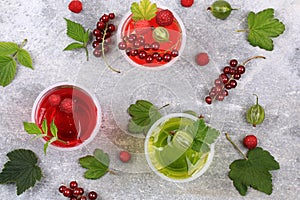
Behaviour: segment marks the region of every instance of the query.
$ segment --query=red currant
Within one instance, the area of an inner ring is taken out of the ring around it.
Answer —
[[[97,195],[98,196],[96,192],[94,191],[92,191],[88,193],[88,197],[90,200],[94,200],[97,199]]]
[[[114,32],[116,29],[115,25],[111,24],[108,25],[108,29],[110,32]]]
[[[65,185],[61,185],[59,188],[59,192],[62,193],[64,192],[67,187]]]
[[[171,51],[171,56],[173,57],[177,57],[179,54],[178,50],[174,49]]]
[[[209,96],[208,95],[205,99],[205,100],[207,104],[211,104],[212,102],[212,98]]]
[[[63,191],[63,195],[66,197],[70,197],[74,194],[73,193],[72,189],[68,188],[67,188]]]
[[[146,62],[149,63],[151,63],[153,60],[153,56],[152,55],[148,55],[146,58]]]
[[[106,25],[103,21],[99,21],[98,23],[97,21],[97,29],[100,30],[104,30]]]
[[[110,18],[109,17],[107,14],[104,14],[100,19],[100,21],[106,22],[105,23],[109,21]]]
[[[109,13],[109,17],[110,19],[114,19],[115,18],[115,14],[113,13]]]
[[[231,67],[236,67],[238,63],[239,62],[235,59],[232,59],[232,61],[231,59],[229,63]]]
[[[78,183],[75,181],[71,181],[70,184],[70,188],[73,189],[78,187]]]
[[[147,55],[147,53],[146,52],[142,50],[142,52],[141,50],[138,54],[138,57],[141,59],[145,59]]]
[[[226,68],[225,66],[223,70],[224,74],[230,74],[230,69],[232,69],[228,66],[226,66]]]
[[[151,46],[152,50],[157,51],[158,50],[160,46],[158,42],[155,42],[151,44]]]
[[[172,59],[171,54],[167,53],[166,52],[163,56],[163,60],[166,62],[168,62]]]
[[[126,42],[119,42],[118,47],[120,50],[124,50],[128,47],[127,46]]]
[[[243,139],[243,143],[246,148],[250,149],[254,149],[257,145],[257,139],[255,135],[248,135]]]
[[[245,67],[241,65],[240,64],[237,68],[237,72],[238,74],[242,74],[245,73]]]

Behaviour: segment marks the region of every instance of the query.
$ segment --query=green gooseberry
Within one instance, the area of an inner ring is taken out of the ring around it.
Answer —
[[[169,33],[167,29],[163,27],[156,27],[152,33],[153,39],[158,42],[168,42],[169,40]]]
[[[255,93],[254,95],[256,96],[256,104],[250,107],[247,111],[246,117],[247,121],[253,125],[255,128],[257,124],[260,124],[264,121],[265,117],[265,113],[264,108],[260,105],[258,103],[258,97]]]
[[[224,20],[225,19],[230,15],[232,10],[236,10],[238,9],[233,9],[229,3],[223,0],[216,0],[211,6],[207,8],[208,11],[212,11],[211,12],[216,18]]]

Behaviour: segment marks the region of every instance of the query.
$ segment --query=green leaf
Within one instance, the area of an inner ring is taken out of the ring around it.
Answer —
[[[33,69],[31,56],[30,55],[26,50],[22,49],[20,49],[19,51],[18,49],[17,55],[17,59],[20,64],[26,67]]]
[[[0,42],[0,56],[4,56],[13,54],[17,52],[19,48],[17,44],[12,42]]]
[[[140,3],[135,2],[131,4],[132,19],[135,21],[144,20],[150,20],[154,17],[156,16],[157,9],[157,5],[154,3],[152,3],[148,0],[141,0]]]
[[[254,12],[250,12],[248,15],[248,27],[249,31],[248,38],[249,43],[253,46],[257,46],[263,49],[271,51],[274,47],[272,38],[273,38],[277,37],[285,31],[285,25],[277,19],[274,18],[274,9],[270,8],[268,8],[255,14]]]
[[[23,122],[24,130],[29,134],[41,134],[43,133],[41,129],[34,123],[27,122]]]
[[[38,159],[35,154],[35,153],[30,150],[22,149],[17,149],[13,151],[12,151],[7,154],[7,156],[10,160],[4,165],[4,168],[0,174],[0,184],[12,183],[16,183],[17,189],[17,195],[21,194],[28,189],[34,186],[36,182],[36,181],[40,181],[42,177],[42,173],[40,167],[37,165]]]
[[[129,115],[132,117],[129,123],[129,131],[132,130],[135,132],[138,130],[143,130],[144,133],[147,132],[151,125],[155,123],[157,120],[161,118],[161,114],[159,113],[159,109],[154,106],[151,102],[144,100],[137,100],[135,104],[131,104],[128,110]]]
[[[54,137],[57,139],[58,135],[57,136],[58,130],[58,129],[54,122],[54,121],[53,119],[50,125],[50,129],[51,133],[53,136]]]
[[[84,27],[80,24],[72,21],[68,19],[64,18],[66,20],[67,24],[67,35],[71,38],[79,42],[84,42],[85,40],[85,32]]]
[[[97,179],[103,176],[109,171],[108,169],[110,161],[108,155],[101,150],[100,149],[96,149],[94,152],[94,156],[89,155],[81,158],[79,160],[80,165],[84,168],[89,169],[84,173],[84,177],[88,179]]]
[[[17,66],[16,62],[12,57],[8,56],[0,56],[0,85],[4,86],[4,87],[8,85],[14,78],[16,73],[16,66]]]
[[[86,31],[83,39],[84,39],[83,43],[86,44],[87,44],[90,38],[90,31],[88,28],[87,31]]]
[[[42,130],[44,134],[47,134],[48,132],[48,125],[46,117],[42,122]]]
[[[198,152],[202,152],[205,153],[210,151],[209,145],[215,142],[219,135],[220,134],[219,131],[213,128],[212,128],[205,123],[204,119],[200,118],[202,119],[198,119],[192,126],[188,128],[190,133],[194,133],[194,141],[192,145],[192,149]]]
[[[64,49],[64,51],[77,49],[84,48],[83,44],[75,42],[70,44]]]
[[[241,195],[246,195],[248,186],[252,187],[252,188],[270,195],[272,192],[272,176],[269,170],[276,170],[280,168],[279,164],[269,152],[259,147],[253,149],[248,151],[248,155],[247,156],[248,160],[244,159],[235,160],[235,161],[231,163],[230,168],[229,176],[233,181],[234,185]]]

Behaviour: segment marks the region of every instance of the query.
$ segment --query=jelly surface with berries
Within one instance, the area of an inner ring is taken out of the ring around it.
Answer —
[[[178,51],[179,51],[182,45],[182,28],[181,28],[179,23],[175,17],[174,18],[173,22],[171,25],[163,27],[168,30],[169,34],[169,41],[167,42],[163,42],[159,43],[159,49],[154,51],[149,51],[152,56],[154,52],[160,53],[162,57],[164,55],[163,54],[168,52],[171,53],[174,49]],[[147,60],[145,59],[140,59],[139,56],[128,56],[131,60],[139,65],[145,66],[148,67],[158,67],[163,65],[169,62],[168,59],[166,62],[165,60],[159,61],[157,59],[153,59],[151,62],[147,62]],[[135,33],[134,25],[136,21],[132,20],[132,15],[130,15],[125,21],[121,28],[121,39],[125,36],[129,36],[130,34]],[[145,43],[151,44],[155,42],[156,42],[153,37],[152,34],[152,30],[150,29],[151,30],[147,31],[141,35],[136,36],[139,37],[143,37],[145,41]],[[154,17],[153,19],[149,20],[149,26],[153,29],[160,26],[156,23],[156,18]],[[158,8],[158,12],[162,9]]]
[[[40,100],[36,109],[35,117],[35,121],[41,128],[42,122],[46,117],[48,124],[48,131],[50,128],[50,124],[53,119],[58,129],[58,137],[67,143],[56,141],[50,144],[55,146],[62,147],[74,147],[79,145],[90,137],[97,123],[97,108],[93,100],[87,93],[80,89],[76,87],[70,86],[59,86],[48,91]],[[72,101],[67,105],[71,112],[62,109],[65,99]],[[61,101],[54,104],[49,97],[53,97],[53,95],[59,96]],[[50,138],[46,137],[43,139],[47,140]],[[48,132],[49,136],[52,133]]]

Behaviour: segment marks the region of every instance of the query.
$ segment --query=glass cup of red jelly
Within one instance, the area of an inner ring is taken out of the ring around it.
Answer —
[[[52,134],[50,130],[50,125],[53,120],[58,130],[57,134],[60,140],[51,143],[50,146],[56,148],[66,150],[73,150],[78,149],[92,141],[99,131],[102,117],[100,104],[96,98],[88,89],[73,83],[65,82],[61,82],[51,86],[42,91],[36,99],[34,103],[31,116],[33,121],[40,127],[42,127],[42,123],[46,118],[48,127],[48,133],[49,137],[42,137],[43,141],[45,142],[51,139]]]

